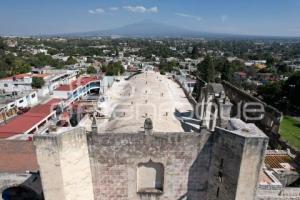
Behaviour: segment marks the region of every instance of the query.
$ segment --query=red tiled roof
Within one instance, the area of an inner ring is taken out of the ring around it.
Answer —
[[[6,124],[2,126],[0,126],[0,138],[6,138],[14,135],[21,134],[22,134],[30,129],[39,122],[50,114],[52,111],[53,106],[59,103],[61,99],[53,99],[48,102],[44,104],[39,105],[35,107],[34,107],[27,112],[13,119]]]
[[[27,171],[27,170],[32,171],[36,171],[39,169],[36,156],[35,149],[34,145],[32,141],[10,140],[0,140],[0,173],[21,173]]]
[[[55,90],[58,91],[72,91],[76,89],[80,86],[83,86],[89,83],[89,82],[99,80],[97,77],[93,76],[94,77],[83,77],[78,79],[74,81],[70,84],[65,84],[60,86]]]

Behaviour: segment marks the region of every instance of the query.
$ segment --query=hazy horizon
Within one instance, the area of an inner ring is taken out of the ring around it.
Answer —
[[[219,33],[243,35],[266,36],[283,36],[300,37],[300,26],[298,22],[300,15],[298,11],[300,7],[300,2],[296,0],[289,0],[285,1],[279,0],[266,1],[254,0],[250,2],[246,2],[238,0],[215,0],[211,1],[205,0],[188,0],[184,2],[177,0],[167,0],[163,1],[155,0],[118,0],[114,1],[100,0],[92,0],[85,2],[78,0],[66,0],[62,1],[56,0],[47,0],[43,1],[33,0],[21,1],[15,0],[11,0],[1,4],[0,10],[0,35],[10,35],[25,36],[34,35],[71,33],[108,30],[117,28],[145,20],[149,20],[188,30],[199,32]]]

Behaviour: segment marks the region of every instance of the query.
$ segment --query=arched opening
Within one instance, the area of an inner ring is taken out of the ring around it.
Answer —
[[[24,187],[18,186],[14,187],[12,187],[5,189],[2,193],[2,199],[5,200],[40,200],[44,199],[42,197],[32,190]]]
[[[161,163],[157,163],[153,162],[150,158],[150,161],[146,163],[140,163],[138,164],[137,175],[137,191],[140,193],[157,193],[159,194],[163,192],[164,176],[164,167]]]

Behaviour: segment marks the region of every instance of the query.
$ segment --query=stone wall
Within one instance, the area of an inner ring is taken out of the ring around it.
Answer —
[[[65,200],[75,200],[79,199],[94,200],[187,200],[205,200],[209,199],[238,200],[253,200],[255,197],[257,182],[267,143],[267,137],[260,131],[249,132],[231,131],[219,128],[213,133],[203,129],[198,133],[153,133],[147,134],[143,132],[133,133],[106,133],[100,134],[88,133],[82,128],[77,128],[65,133],[36,136],[34,140],[37,147],[37,156],[40,166],[43,188],[46,200],[58,199]],[[142,177],[147,173],[150,177]]]
[[[260,189],[259,188],[258,193],[256,197],[255,200],[298,200],[300,195],[300,188],[294,188],[286,187],[286,188],[279,190],[268,190]]]
[[[40,171],[42,179],[43,190],[45,195],[46,200],[60,199],[61,200],[94,200],[89,158],[87,144],[86,131],[82,128],[76,128],[71,131],[60,134],[55,134],[36,136],[35,135],[34,140],[36,147],[37,156],[40,167]]]
[[[222,81],[226,94],[235,106],[235,108],[231,109],[234,111],[238,108],[236,107],[238,103],[242,103],[242,105],[247,102],[251,102],[262,103],[260,104],[264,106],[265,111],[263,119],[258,121],[253,121],[256,125],[268,135],[270,139],[270,145],[276,147],[278,143],[279,133],[280,124],[282,116],[282,113],[275,108],[263,102],[240,89],[228,82],[224,81]],[[244,121],[249,122],[246,118],[242,118]]]
[[[213,200],[227,200],[232,199],[241,200],[239,199],[248,200],[254,200],[256,193],[256,189],[258,182],[259,173],[260,173],[268,141],[267,137],[263,134],[250,135],[253,133],[234,132],[219,128],[216,128],[214,135],[214,141],[210,169],[208,193],[208,199]]]
[[[106,134],[92,135],[88,135],[88,140],[90,155],[95,198],[99,200],[133,200],[148,199],[148,194],[142,194],[137,192],[137,172],[138,164],[147,162],[150,160],[156,163],[161,163],[164,167],[164,185],[162,193],[155,195],[154,199],[175,200],[183,199],[196,200],[206,199],[208,172],[212,142],[210,132],[204,132],[200,133],[155,133],[152,135],[146,135],[143,133]]]
[[[193,107],[195,107],[197,103],[197,102],[192,93],[193,92],[188,91],[185,87],[183,83],[183,82],[180,81],[176,75],[174,78],[174,80],[183,90],[187,98]]]

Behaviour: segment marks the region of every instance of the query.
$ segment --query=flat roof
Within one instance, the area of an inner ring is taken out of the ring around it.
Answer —
[[[72,91],[76,89],[80,86],[83,86],[92,81],[100,80],[96,77],[94,76],[92,77],[82,77],[78,79],[71,82],[71,84],[65,84],[61,85],[56,89],[54,90],[57,91]]]
[[[41,104],[36,106],[32,108],[27,112],[14,118],[7,123],[1,126],[0,127],[0,139],[7,138],[18,134],[22,134],[30,129],[46,117],[52,112],[52,107],[57,104],[62,100],[59,99],[52,99],[45,104]]]
[[[119,82],[115,82],[111,88],[106,93],[108,100],[102,104],[102,111],[107,110],[107,119],[102,121],[98,119],[98,130],[102,132],[125,133],[144,131],[144,122],[146,118],[151,118],[153,125],[153,131],[158,132],[188,132],[188,130],[183,128],[183,122],[186,120],[193,121],[189,115],[193,111],[193,107],[188,100],[184,92],[176,82],[162,75],[158,72],[149,71],[133,77],[127,81],[122,78]],[[90,124],[84,123],[87,129],[90,129]]]
[[[34,77],[45,78],[51,75],[47,74],[34,74],[28,73],[24,73],[22,74],[18,74],[13,76],[7,77],[0,79],[1,80],[13,80],[14,76],[16,79],[22,79],[28,77]]]

